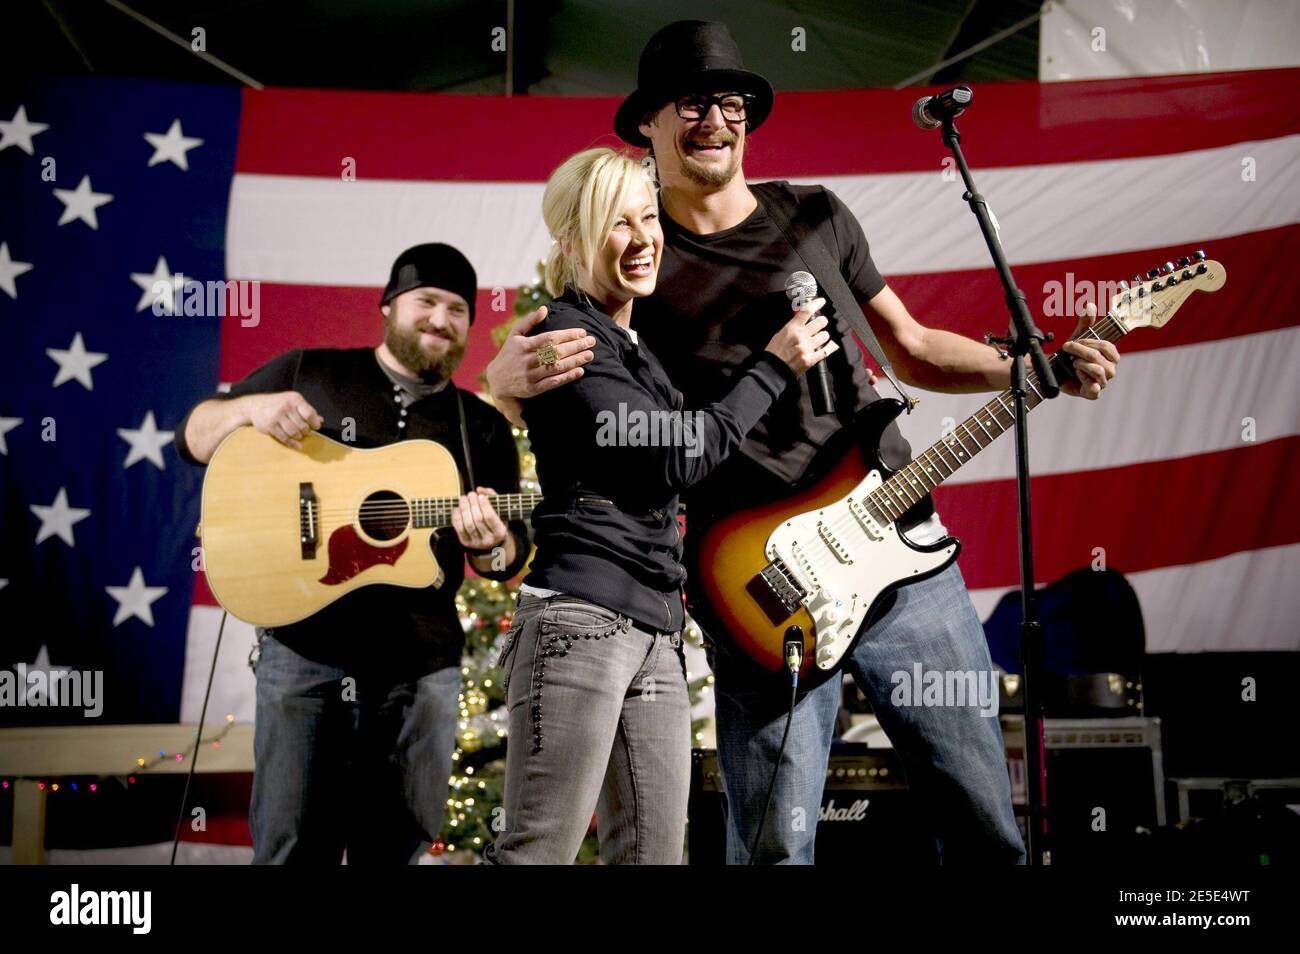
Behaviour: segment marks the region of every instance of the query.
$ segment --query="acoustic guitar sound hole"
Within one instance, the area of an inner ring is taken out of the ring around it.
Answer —
[[[387,541],[401,536],[406,530],[410,522],[410,508],[403,498],[391,491],[380,491],[367,496],[360,509],[360,525],[364,532],[373,539]]]

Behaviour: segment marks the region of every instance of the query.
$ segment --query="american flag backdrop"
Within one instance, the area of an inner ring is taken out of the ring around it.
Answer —
[[[494,349],[488,330],[510,316],[516,287],[531,280],[549,242],[539,212],[544,179],[565,156],[595,144],[610,144],[615,98],[517,98],[213,87],[93,78],[34,85],[0,101],[0,489],[3,505],[0,663],[105,670],[105,721],[196,721],[220,613],[193,563],[201,472],[180,462],[170,438],[189,406],[289,347],[375,344],[381,332],[376,300],[394,255],[416,242],[445,241],[462,248],[479,271],[478,317],[458,383],[472,388]],[[1222,292],[1194,296],[1167,327],[1125,337],[1119,377],[1099,402],[1059,399],[1030,417],[1038,581],[1042,584],[1098,559],[1126,574],[1140,597],[1151,652],[1300,649],[1300,512],[1293,502],[1300,431],[1300,291],[1289,275],[1300,249],[1300,116],[1293,99],[1300,69],[1048,84],[1011,83],[979,87],[979,105],[960,122],[969,159],[995,212],[1016,277],[1045,329],[1064,337],[1087,290],[1203,248],[1229,272]],[[746,175],[828,184],[860,218],[881,271],[920,322],[974,336],[1006,329],[1001,290],[939,138],[910,125],[914,89],[779,94],[773,116],[747,145]],[[1012,438],[1007,435],[936,492],[943,521],[965,543],[960,563],[982,617],[1018,582]],[[184,279],[258,281],[258,320],[154,313],[154,282]],[[252,719],[248,626],[229,622],[212,706]],[[927,446],[986,399],[928,394],[902,426],[915,447]],[[10,708],[0,719],[30,721],[58,716]]]

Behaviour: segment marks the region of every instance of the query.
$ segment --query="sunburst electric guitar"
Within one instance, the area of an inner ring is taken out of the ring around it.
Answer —
[[[881,400],[869,405],[856,425],[841,432],[842,445],[827,448],[834,463],[787,499],[731,514],[706,530],[698,548],[697,580],[712,610],[743,650],[761,665],[775,672],[783,667],[786,628],[799,624],[804,635],[804,668],[834,669],[849,650],[872,609],[894,589],[940,572],[956,559],[961,545],[952,536],[928,546],[914,546],[896,528],[897,519],[1014,424],[1012,392],[1005,390],[896,473],[881,462],[878,447],[883,429],[905,409],[901,400]],[[1217,292],[1227,278],[1223,266],[1199,253],[1148,273],[1148,279],[1124,288],[1113,298],[1111,310],[1078,338],[1115,341],[1138,327],[1163,327],[1193,291]],[[1042,401],[1033,370],[1029,370],[1027,405],[1031,410]],[[1068,371],[1059,353],[1050,358],[1056,371]]]
[[[313,432],[302,440],[302,450],[287,447],[251,427],[242,427],[225,438],[212,457],[203,483],[200,530],[204,566],[209,587],[225,609],[238,618],[262,626],[281,626],[306,618],[343,595],[362,586],[379,583],[411,587],[441,586],[445,576],[433,553],[431,537],[449,526],[461,492],[460,475],[450,451],[430,440],[410,440],[376,449],[353,448]],[[493,507],[503,520],[526,519],[541,498],[541,494],[503,494],[492,497]]]

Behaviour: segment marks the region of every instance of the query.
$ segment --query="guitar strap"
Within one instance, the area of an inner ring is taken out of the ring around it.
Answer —
[[[841,316],[861,340],[903,400],[909,413],[917,402],[905,390],[897,379],[891,365],[840,270],[824,242],[799,206],[785,181],[758,184],[752,190],[808,270],[817,281],[822,293],[830,300],[837,316]]]
[[[451,382],[448,383],[454,388],[456,394],[462,445],[468,481],[467,491],[478,486],[475,479],[465,414],[461,390]]]

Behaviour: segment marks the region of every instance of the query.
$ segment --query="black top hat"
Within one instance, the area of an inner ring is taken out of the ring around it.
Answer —
[[[658,31],[647,43],[641,54],[638,70],[638,87],[620,106],[615,115],[614,130],[620,138],[632,145],[647,147],[650,141],[637,129],[645,116],[676,96],[691,92],[730,91],[750,93],[755,97],[747,109],[747,127],[751,131],[759,127],[771,112],[774,96],[772,85],[759,74],[744,69],[739,49],[724,23],[685,20],[672,23]]]

